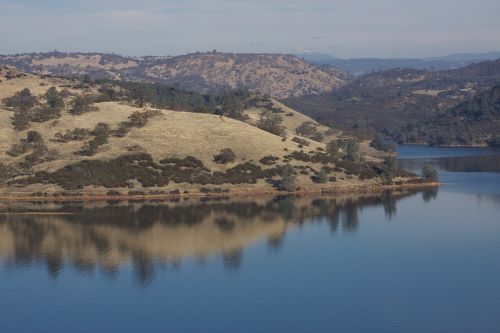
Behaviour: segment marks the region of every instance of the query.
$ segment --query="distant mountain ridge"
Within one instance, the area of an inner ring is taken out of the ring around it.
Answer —
[[[409,125],[400,129],[399,133],[395,133],[394,138],[399,142],[422,143],[427,143],[433,145],[483,145],[486,143],[492,146],[500,147],[500,84],[488,89],[461,103],[434,116],[428,120]]]
[[[354,75],[360,75],[369,73],[375,71],[387,70],[397,68],[408,68],[421,70],[426,69],[442,70],[462,68],[470,64],[490,60],[494,60],[500,58],[500,52],[490,52],[486,53],[466,53],[454,54],[440,57],[416,58],[356,58],[344,59],[321,53],[301,53],[296,55],[311,63],[321,65],[330,65],[335,66]]]
[[[482,108],[496,103],[487,92],[500,83],[500,58],[499,60],[476,63],[458,69],[437,71],[408,69],[394,69],[362,75],[344,86],[332,92],[314,96],[306,96],[284,100],[288,106],[310,116],[318,121],[366,136],[370,136],[375,132],[381,132],[404,143],[426,143],[440,145],[486,145],[498,132],[497,126],[484,125],[490,118],[479,121],[472,119],[466,109],[472,105],[477,109],[475,112],[490,114],[491,110]],[[452,131],[447,130],[443,119],[450,120],[449,126],[453,127]],[[469,125],[461,127],[457,125],[461,120]],[[478,96],[478,102],[467,103]],[[433,126],[432,122],[439,120],[439,126]],[[491,102],[481,104],[488,97]],[[463,103],[459,112],[455,108]],[[495,115],[492,121],[499,122]],[[459,130],[467,127],[467,132]]]
[[[67,53],[54,51],[47,53],[35,53],[0,56],[0,64],[12,66],[27,72],[48,74],[71,77],[88,75],[92,78],[104,78],[178,85],[187,90],[209,93],[221,90],[245,88],[267,94],[274,98],[283,98],[328,92],[343,85],[348,76],[340,70],[330,66],[324,68],[308,63],[294,55],[274,54],[240,54],[211,52],[190,54],[172,57],[150,57],[132,58],[113,54],[91,53]]]

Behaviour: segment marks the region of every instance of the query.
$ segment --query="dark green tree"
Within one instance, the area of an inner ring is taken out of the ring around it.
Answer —
[[[285,164],[287,165],[284,165],[280,168],[279,173],[282,178],[279,184],[279,189],[282,191],[286,191],[291,192],[296,190],[296,177],[294,169],[290,164]]]
[[[63,107],[64,107],[64,101],[62,97],[60,95],[55,87],[51,87],[45,94],[44,96],[46,100],[48,107],[54,109],[59,109]]]
[[[283,119],[280,115],[270,112],[265,112],[261,114],[260,119],[258,123],[258,127],[263,130],[271,133],[276,135],[284,137],[286,132],[284,126],[282,126]]]
[[[439,179],[437,171],[433,166],[429,165],[425,165],[422,169],[422,171],[421,175],[424,180],[428,182],[437,182]]]

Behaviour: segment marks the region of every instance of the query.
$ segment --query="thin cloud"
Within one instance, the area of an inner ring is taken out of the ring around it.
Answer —
[[[178,54],[200,50],[216,49],[233,52],[274,52],[293,53],[306,49],[344,57],[381,56],[385,57],[404,56],[428,56],[458,52],[480,52],[499,49],[500,23],[496,14],[500,11],[500,0],[477,0],[473,2],[462,0],[422,0],[418,2],[407,0],[373,0],[369,1],[327,0],[256,0],[252,1],[234,0],[147,0],[143,1],[121,0],[77,0],[73,1],[53,0],[0,0],[0,53],[57,50],[114,52],[132,55],[157,54]]]

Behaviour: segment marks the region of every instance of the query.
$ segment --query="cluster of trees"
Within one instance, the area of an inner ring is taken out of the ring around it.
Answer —
[[[284,119],[280,115],[272,112],[267,111],[262,113],[259,121],[257,125],[260,129],[279,136],[285,137],[286,135],[285,127],[282,124]]]
[[[359,144],[356,138],[343,138],[339,139],[330,141],[327,145],[327,153],[335,159],[345,159],[349,161],[355,162],[360,160],[361,156],[359,152]]]
[[[29,128],[30,122],[44,122],[50,120],[59,118],[61,114],[61,111],[64,106],[64,97],[67,97],[68,93],[67,91],[63,91],[59,92],[55,87],[51,87],[43,96],[43,101],[46,102],[42,104],[36,96],[32,95],[31,91],[26,88],[18,92],[14,96],[3,99],[3,103],[5,106],[14,110],[14,114],[12,118],[12,124],[16,130],[20,131]]]
[[[95,106],[93,106],[95,99],[93,96],[89,95],[80,95],[76,96],[72,103],[72,107],[70,108],[69,113],[75,115],[80,115],[89,112],[96,111],[99,109]]]
[[[235,153],[229,148],[225,148],[221,150],[219,154],[215,155],[213,159],[214,161],[215,162],[219,164],[225,164],[230,163],[234,161],[236,157]]]
[[[297,134],[315,141],[321,142],[323,139],[323,135],[317,130],[317,126],[314,124],[310,122],[303,122],[298,128],[297,126],[296,132]]]
[[[372,137],[374,133],[382,133],[401,142],[411,142],[438,145],[484,143],[485,137],[499,131],[499,127],[492,124],[493,120],[498,119],[497,85],[500,80],[500,60],[477,63],[461,69],[442,71],[436,71],[401,69],[395,69],[367,74],[359,77],[340,88],[325,94],[292,98],[285,100],[285,104],[327,125],[331,125],[367,138]]]
[[[71,141],[80,141],[85,139],[90,135],[90,131],[88,129],[80,128],[76,128],[72,130],[67,129],[65,133],[61,133],[61,132],[56,133],[54,138],[53,141],[64,143]]]
[[[425,165],[422,169],[421,177],[426,181],[429,182],[437,182],[439,179],[437,171],[433,166],[429,165]]]
[[[128,117],[128,121],[121,122],[118,129],[112,133],[117,137],[123,137],[133,128],[140,128],[146,126],[150,118],[157,116],[161,114],[161,112],[157,110],[149,110],[141,112],[138,111],[134,112]]]
[[[370,146],[378,150],[389,152],[390,151],[395,151],[396,147],[394,143],[391,144],[385,143],[381,134],[377,133],[371,141]]]
[[[291,192],[296,190],[296,176],[294,168],[289,164],[285,164],[279,168],[279,175],[281,176],[281,180],[278,184],[278,189],[282,191],[286,191]]]
[[[99,147],[107,143],[108,143],[108,138],[111,134],[111,130],[110,126],[106,123],[101,122],[96,125],[94,129],[91,133],[94,137],[93,139],[88,142],[86,142],[82,150],[78,151],[77,154],[87,156],[92,156],[96,154]]]
[[[431,145],[467,145],[475,143],[487,143],[494,146],[498,143],[495,139],[497,134],[500,130],[500,92],[500,85],[497,85],[454,107],[439,113],[435,116],[427,120],[412,122],[393,130],[389,134],[401,143],[423,143]]]
[[[53,160],[57,157],[57,151],[51,150],[46,146],[42,136],[39,132],[35,131],[28,131],[25,138],[20,140],[19,144],[14,144],[6,154],[12,157],[17,157],[22,155],[27,154],[24,159],[19,165],[22,169],[30,170],[34,165],[44,162],[48,161]],[[31,152],[28,154],[26,153]]]
[[[112,100],[121,98],[134,101],[140,108],[148,104],[156,108],[161,108],[186,111],[217,114],[236,119],[243,119],[243,112],[252,98],[252,93],[245,89],[241,89],[225,91],[217,94],[205,95],[195,92],[190,92],[180,89],[176,86],[172,87],[160,84],[143,83],[135,82],[113,82],[113,84],[121,88],[120,93],[108,87],[100,92],[106,95]]]

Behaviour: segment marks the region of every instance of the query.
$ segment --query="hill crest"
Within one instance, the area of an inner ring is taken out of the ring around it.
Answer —
[[[93,78],[102,78],[161,83],[171,85],[177,84],[187,90],[211,93],[222,90],[241,88],[246,88],[280,99],[295,96],[328,92],[343,85],[348,77],[341,71],[333,67],[321,68],[308,63],[294,55],[274,54],[243,54],[210,52],[204,53],[196,53],[172,57],[152,57],[131,58],[113,54],[48,52],[4,56],[0,56],[0,64],[14,66],[26,72],[49,74],[71,77],[88,75]]]

